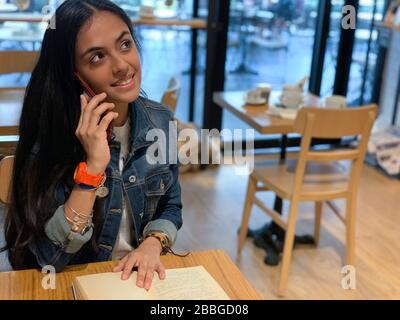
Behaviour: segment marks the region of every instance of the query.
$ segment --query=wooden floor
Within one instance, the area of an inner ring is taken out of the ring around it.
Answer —
[[[400,299],[400,180],[389,180],[373,168],[365,165],[363,170],[359,193],[357,213],[356,268],[356,290],[344,290],[341,285],[343,276],[341,270],[343,266],[345,229],[343,223],[324,205],[320,243],[318,247],[310,246],[297,247],[294,251],[286,295],[286,299]],[[240,224],[248,177],[235,175],[234,165],[222,165],[199,173],[188,173],[181,175],[181,181],[184,210],[184,224],[178,235],[176,246],[177,251],[210,249],[219,248],[227,252],[260,294],[266,299],[277,299],[276,292],[280,266],[271,267],[264,264],[265,251],[258,248],[248,239],[243,250],[241,261],[236,260],[237,231]],[[297,225],[296,234],[313,233],[313,204],[304,202],[300,207],[299,219]],[[270,219],[254,206],[250,222],[251,228],[261,226]],[[274,198],[267,192],[263,198],[271,204]],[[284,213],[288,208],[288,202],[284,203]]]

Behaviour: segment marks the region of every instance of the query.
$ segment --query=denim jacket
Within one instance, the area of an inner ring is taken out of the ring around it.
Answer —
[[[160,129],[164,132],[168,143],[176,146],[176,141],[168,141],[170,122],[174,120],[172,114],[165,106],[153,101],[140,97],[129,105],[131,122],[130,151],[127,157],[121,175],[119,168],[120,143],[113,139],[109,142],[110,147],[111,159],[106,170],[106,177],[105,186],[110,190],[106,197],[97,199],[102,211],[100,228],[96,230],[91,229],[83,235],[78,234],[71,240],[67,238],[72,226],[64,218],[64,204],[67,200],[72,190],[65,185],[61,185],[56,188],[55,196],[58,207],[53,216],[45,226],[46,237],[30,245],[33,263],[32,267],[53,265],[58,273],[67,265],[110,260],[117,237],[122,214],[124,194],[128,197],[132,215],[135,239],[134,247],[138,246],[143,240],[147,233],[154,231],[161,231],[167,234],[171,245],[175,242],[177,233],[182,224],[182,215],[181,192],[178,177],[178,166],[176,159],[167,159],[166,163],[150,164],[146,158],[146,150],[155,142],[146,140],[146,134],[152,129]],[[96,245],[89,241],[94,236]]]

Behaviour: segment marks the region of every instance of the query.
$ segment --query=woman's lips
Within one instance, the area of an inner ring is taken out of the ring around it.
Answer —
[[[131,78],[127,80],[121,81],[119,81],[111,85],[112,87],[117,88],[127,88],[131,87],[134,83],[134,73]]]

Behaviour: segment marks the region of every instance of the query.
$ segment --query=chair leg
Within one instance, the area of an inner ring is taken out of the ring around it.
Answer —
[[[289,217],[287,225],[286,235],[285,236],[283,253],[282,266],[280,276],[278,291],[278,296],[283,296],[286,289],[286,285],[288,277],[289,269],[293,247],[295,232],[297,213],[298,204],[297,200],[291,202]]]
[[[314,241],[316,246],[318,246],[320,238],[320,234],[321,220],[322,210],[323,202],[319,201],[317,202],[315,202],[315,213],[314,232]]]
[[[355,242],[356,224],[355,199],[349,197],[346,201],[346,264],[354,266],[355,260]]]
[[[252,207],[256,190],[257,180],[251,175],[250,174],[248,185],[246,197],[243,212],[238,241],[237,253],[237,257],[239,257],[244,244],[245,239],[247,235],[248,229],[248,225]]]

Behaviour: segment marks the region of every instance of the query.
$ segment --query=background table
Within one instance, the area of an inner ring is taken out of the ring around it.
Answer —
[[[0,273],[0,282],[1,286],[0,295],[0,299],[59,299],[68,300],[73,299],[71,285],[75,277],[88,274],[107,272],[111,272],[113,267],[118,261],[113,261],[109,262],[105,262],[85,264],[68,267],[56,276],[56,290],[44,290],[41,285],[42,280],[45,275],[38,270],[28,270]],[[221,286],[231,299],[261,299],[261,297],[245,278],[237,267],[227,255],[221,250],[210,250],[201,252],[193,252],[188,256],[184,258],[174,256],[169,254],[161,257],[162,262],[167,269],[172,268],[189,267],[201,265],[208,271]]]
[[[245,104],[245,91],[226,91],[224,92],[218,92],[214,93],[213,99],[216,104],[222,108],[228,110],[262,134],[287,134],[293,131],[294,120],[280,118],[279,116],[273,116],[268,114],[269,105],[266,104],[254,106]],[[304,102],[305,106],[320,106],[321,102],[319,97],[310,93],[305,95]],[[279,102],[279,98],[281,94],[281,91],[272,91],[270,96],[269,103],[271,105],[275,105]]]

